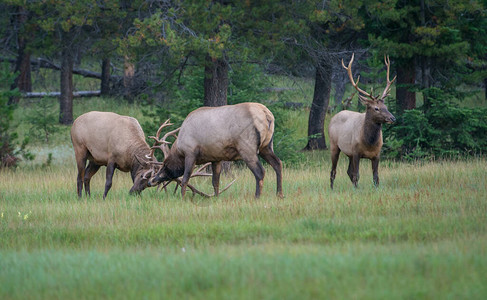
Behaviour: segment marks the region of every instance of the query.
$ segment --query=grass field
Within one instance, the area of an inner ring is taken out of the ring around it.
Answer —
[[[33,139],[29,149],[37,156],[35,161],[21,164],[16,170],[0,171],[0,299],[330,299],[487,299],[487,159],[476,159],[406,163],[382,160],[379,169],[381,184],[379,188],[373,187],[370,162],[364,159],[361,163],[359,189],[354,189],[346,174],[347,160],[342,156],[338,166],[334,191],[329,188],[330,159],[328,150],[304,154],[302,163],[284,168],[284,199],[275,198],[275,175],[268,165],[262,198],[254,200],[255,180],[248,169],[235,166],[231,173],[221,176],[223,185],[237,177],[236,183],[219,198],[206,199],[199,197],[181,199],[180,195],[147,189],[137,198],[127,194],[132,184],[128,173],[115,172],[114,182],[106,200],[102,200],[105,167],[93,177],[91,188],[93,197],[77,200],[75,163],[69,136],[69,127],[61,127],[48,143]],[[111,99],[75,99],[74,116],[90,110],[114,111],[144,120],[140,107]],[[280,115],[296,141],[295,151],[305,147],[308,111],[304,110],[283,110]],[[14,116],[20,137],[26,135],[31,126],[27,117],[38,103],[24,101]],[[305,85],[276,98],[303,102],[309,106],[311,97],[297,94],[313,90]],[[199,179],[193,182],[204,191],[211,192],[210,179]],[[50,165],[46,163],[49,153],[54,158]]]
[[[408,164],[384,161],[380,166],[381,187],[373,188],[369,162],[362,161],[359,189],[354,189],[346,174],[346,161],[341,159],[334,190],[329,189],[328,152],[310,154],[309,160],[323,160],[308,167],[286,168],[284,172],[285,200],[275,198],[275,177],[271,169],[267,169],[263,197],[254,200],[254,180],[249,170],[236,168],[231,175],[223,176],[223,184],[236,177],[237,181],[231,189],[217,199],[189,198],[182,200],[179,195],[148,189],[139,197],[129,196],[130,175],[116,171],[113,187],[105,201],[101,199],[104,183],[103,168],[92,180],[92,198],[78,200],[75,194],[75,166],[71,158],[47,168],[26,167],[13,171],[0,172],[0,299],[180,298],[293,299],[331,298],[336,299],[484,299],[487,295],[487,161],[480,159],[461,161]],[[209,192],[212,187],[207,178],[196,183]]]

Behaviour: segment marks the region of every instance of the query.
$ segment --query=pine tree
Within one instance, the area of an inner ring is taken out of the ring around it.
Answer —
[[[452,88],[458,84],[457,78],[463,78],[467,73],[465,67],[472,61],[485,60],[485,34],[473,39],[471,33],[485,31],[485,1],[450,1],[442,0],[438,1],[420,0],[409,1],[403,0],[380,2],[366,6],[367,14],[373,17],[367,19],[366,29],[369,33],[369,41],[371,46],[377,49],[380,56],[387,54],[393,59],[397,70],[397,105],[400,111],[417,107],[415,92],[419,90],[426,90],[432,86],[439,86],[447,88]],[[421,78],[415,78],[417,68],[421,70]],[[427,110],[429,100],[425,97],[424,102]]]

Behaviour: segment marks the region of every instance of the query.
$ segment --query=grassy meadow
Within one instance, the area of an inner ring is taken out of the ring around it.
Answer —
[[[92,198],[77,199],[75,162],[69,137],[69,127],[61,127],[48,144],[37,141],[30,146],[36,157],[35,161],[22,163],[17,169],[0,171],[0,299],[92,299],[105,298],[128,299],[320,299],[486,299],[487,292],[487,160],[483,158],[409,163],[382,160],[379,169],[381,187],[373,187],[370,161],[361,160],[359,188],[354,189],[346,173],[348,159],[342,156],[339,162],[334,191],[329,188],[330,159],[328,150],[304,154],[304,161],[299,166],[285,166],[283,176],[284,199],[275,198],[275,173],[267,166],[262,198],[254,200],[255,180],[247,168],[235,166],[230,173],[222,175],[222,186],[236,178],[236,183],[218,198],[206,199],[198,196],[181,199],[180,193],[172,194],[173,184],[166,192],[148,188],[138,197],[127,194],[132,184],[129,174],[116,171],[112,188],[106,200],[102,200],[105,177],[103,168],[91,179]],[[118,105],[115,99],[101,101],[95,98],[75,100],[75,117],[89,110],[110,110],[144,119],[137,105]],[[307,110],[283,110],[287,126],[293,128],[297,139],[306,133]],[[23,111],[15,114],[21,136],[27,132],[29,125],[21,119],[36,103],[23,102]],[[192,182],[204,191],[211,192],[211,179],[200,178]],[[50,164],[45,163],[49,153],[54,157]],[[296,151],[305,146],[297,143]]]
[[[487,294],[487,219],[486,160],[479,160],[417,164],[383,163],[381,170],[382,183],[378,189],[373,187],[368,163],[363,165],[360,186],[354,190],[346,175],[346,165],[344,159],[339,166],[335,191],[328,188],[328,168],[316,167],[284,170],[285,199],[275,198],[275,175],[268,168],[263,197],[253,199],[254,180],[249,170],[236,168],[230,176],[223,176],[223,183],[238,177],[233,187],[217,199],[189,198],[181,200],[179,194],[145,190],[140,198],[127,195],[132,182],[128,175],[117,171],[113,187],[106,200],[102,200],[104,176],[97,174],[92,181],[93,198],[78,200],[75,194],[75,179],[74,162],[47,168],[22,169],[0,173],[0,283],[0,299],[74,298],[232,298],[360,298],[364,299],[391,298],[454,298],[483,299]],[[200,179],[197,186],[210,191],[210,183]]]

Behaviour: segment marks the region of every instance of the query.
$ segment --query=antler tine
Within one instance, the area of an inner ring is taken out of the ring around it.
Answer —
[[[162,185],[162,189],[164,189],[167,193],[167,191],[166,187],[173,181],[167,181]],[[176,186],[177,188],[177,185]]]
[[[391,86],[396,79],[397,77],[397,75],[394,77],[392,81],[389,79],[390,75],[390,61],[389,56],[384,55],[384,61],[387,68],[387,84],[381,97],[381,100],[384,100],[389,94],[391,87]]]
[[[159,145],[157,146],[152,146],[151,148],[151,152],[152,154],[155,150],[156,149],[160,149],[163,153],[165,159],[169,154],[168,149],[164,146],[166,145]]]
[[[197,173],[201,171],[205,168],[209,166],[210,164],[211,166],[211,162],[207,162],[209,163],[206,163],[198,168],[196,171]]]
[[[215,194],[208,194],[198,190],[197,188],[192,185],[188,183],[187,185],[188,189],[189,187],[193,193],[194,194],[198,194],[202,196],[210,198],[215,196]],[[236,180],[235,178],[231,183],[228,184],[225,188],[221,190],[219,194],[220,194],[227,190]],[[180,184],[180,181],[177,182]]]
[[[177,135],[175,134],[181,129],[179,128],[176,129],[167,133],[160,139],[159,140],[160,145],[161,143],[161,148],[160,148],[163,152],[164,153],[164,157],[167,157],[169,153],[170,150],[168,145],[172,143],[169,142],[165,140],[170,136],[172,136],[177,139]]]
[[[149,156],[153,158],[154,154],[156,148],[154,148],[158,143],[162,145],[163,141],[161,141],[159,137],[161,132],[163,128],[173,125],[174,124],[170,123],[170,119],[168,119],[163,123],[162,123],[156,133],[156,136],[149,136],[148,138],[154,139],[154,144],[152,148],[151,146],[151,150]],[[165,157],[166,156],[165,154],[167,153],[164,153]]]
[[[160,141],[161,142],[170,143],[165,140],[170,136],[174,136],[173,137],[177,138],[176,132],[177,133],[180,129],[180,127],[176,129],[165,134],[163,137]]]
[[[220,193],[222,193],[228,189],[232,184],[233,186],[233,183],[238,179],[234,179],[233,181],[228,184],[225,188],[220,191]]]
[[[210,198],[214,196],[214,194],[211,195],[200,191],[190,184],[188,182],[187,187],[190,188],[193,193],[194,194],[198,194],[205,197]],[[178,178],[177,178],[173,180],[177,182],[176,190],[179,185],[180,187],[182,183],[180,179]]]
[[[346,67],[342,58],[342,66],[347,70],[348,76],[353,86],[358,92],[363,94],[364,95],[373,99],[372,95],[363,90],[358,87],[359,79],[360,81],[360,76],[358,76],[356,84],[353,78],[352,71],[351,69],[354,58],[354,52],[348,65],[348,67]]]
[[[142,178],[147,179],[147,177],[146,176],[153,171],[151,170],[153,169],[149,170],[143,173]]]
[[[204,168],[208,167],[212,163],[207,163],[195,169],[195,170],[191,176],[191,177],[202,176],[210,176],[213,175],[205,172],[202,172]],[[208,198],[213,197],[216,195],[214,194],[208,194],[199,190],[194,186],[188,183],[187,186],[192,192],[193,194],[197,194]],[[175,181],[177,184],[174,191],[175,193],[177,189],[182,183],[182,177],[180,177],[168,181],[163,184],[161,188],[166,189],[167,185],[172,182]],[[235,178],[233,181],[228,184],[225,188],[220,191],[220,194],[227,190],[236,180]]]
[[[160,131],[161,132],[163,128],[173,125],[174,124],[170,123],[170,119],[168,119],[162,124],[161,125],[156,134],[156,136],[159,140]]]
[[[196,169],[198,170],[193,171],[193,175],[192,173],[191,177],[204,176],[212,176],[212,174],[210,173],[202,172],[203,170],[204,169],[208,167],[212,163],[207,163]]]

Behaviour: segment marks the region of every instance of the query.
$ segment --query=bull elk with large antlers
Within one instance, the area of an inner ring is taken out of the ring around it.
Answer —
[[[331,153],[332,167],[330,177],[330,183],[332,190],[336,173],[337,162],[339,157],[340,152],[344,152],[349,158],[348,174],[354,186],[357,187],[359,176],[359,162],[361,158],[369,158],[372,162],[373,180],[375,185],[379,186],[378,168],[381,148],[383,144],[382,131],[382,123],[395,123],[395,118],[388,110],[383,100],[389,95],[391,86],[396,77],[391,81],[389,80],[390,62],[389,58],[385,56],[385,64],[387,68],[387,84],[381,96],[373,96],[372,93],[368,93],[358,87],[360,77],[358,77],[357,82],[354,81],[351,68],[354,57],[353,54],[347,68],[344,64],[342,59],[342,65],[347,71],[350,80],[355,89],[359,92],[359,99],[366,107],[366,113],[361,113],[345,110],[335,115],[331,120],[329,126],[330,149]]]
[[[265,171],[258,158],[260,156],[273,167],[276,173],[277,181],[277,195],[282,197],[282,163],[274,153],[273,148],[274,118],[272,114],[264,105],[257,103],[241,103],[241,104],[216,107],[204,107],[191,112],[184,121],[180,129],[178,137],[170,149],[166,148],[168,144],[162,141],[161,148],[166,154],[162,167],[149,182],[150,187],[165,181],[176,179],[182,175],[181,185],[183,198],[195,164],[200,164],[211,162],[212,170],[212,181],[215,197],[219,194],[219,183],[222,161],[232,161],[242,159],[253,173],[256,180],[256,188],[255,197],[260,197]]]
[[[161,126],[160,126],[155,136],[150,136],[148,137],[154,140],[151,152],[149,156],[153,156],[156,149],[160,149],[163,153],[163,157],[168,157],[170,152],[169,144],[172,144],[166,140],[171,136],[177,139],[177,133],[180,129],[180,128],[167,132],[161,139],[160,135],[163,129],[169,126],[173,125],[168,118]],[[191,173],[190,178],[202,176],[211,176],[213,175],[202,170],[205,169],[212,163],[207,163],[202,166],[200,166]],[[177,183],[176,187],[174,191],[175,193],[178,187],[182,185],[182,177],[178,177],[167,181],[162,184],[162,188],[166,189],[167,185],[174,181]],[[198,194],[206,197],[210,197],[214,196],[205,193],[199,190],[195,187],[188,183],[187,185],[191,190],[194,194]],[[150,174],[155,175],[160,169],[162,164],[157,162],[152,162],[153,166],[151,169]],[[234,180],[224,188],[220,193],[228,189],[235,181]]]
[[[74,121],[71,131],[71,136],[78,170],[77,183],[78,198],[82,196],[83,182],[86,195],[90,195],[90,179],[98,171],[101,166],[106,166],[106,183],[103,198],[105,198],[112,185],[112,179],[115,169],[130,173],[134,184],[129,193],[138,193],[147,187],[147,183],[150,177],[154,159],[152,150],[146,142],[143,131],[138,122],[135,118],[120,115],[110,112],[91,111],[80,116]],[[88,166],[85,165],[88,159]]]

